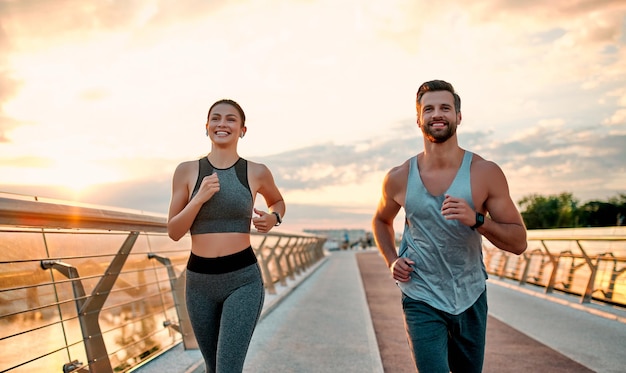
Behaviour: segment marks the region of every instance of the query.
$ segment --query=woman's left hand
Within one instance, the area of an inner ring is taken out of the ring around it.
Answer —
[[[269,232],[276,224],[276,218],[274,214],[268,213],[254,208],[254,213],[260,216],[252,217],[252,222],[258,232],[265,233]]]

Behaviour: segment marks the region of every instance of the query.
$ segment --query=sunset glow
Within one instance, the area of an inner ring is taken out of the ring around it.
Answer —
[[[515,200],[530,193],[549,194],[571,192],[581,200],[610,198],[626,189],[626,2],[604,1],[503,2],[499,0],[422,2],[400,0],[382,1],[178,1],[105,2],[77,0],[49,0],[30,2],[0,0],[0,85],[0,191],[41,195],[164,213],[168,206],[172,172],[178,163],[205,155],[211,146],[203,131],[209,105],[220,98],[234,98],[246,110],[248,130],[239,145],[240,156],[269,165],[289,205],[285,227],[318,224],[302,206],[318,206],[320,223],[334,215],[333,224],[357,224],[368,228],[386,171],[422,150],[422,138],[415,122],[415,93],[420,83],[436,78],[452,82],[462,97],[463,120],[458,130],[460,145],[502,165]],[[54,191],[50,185],[72,189],[71,194]]]

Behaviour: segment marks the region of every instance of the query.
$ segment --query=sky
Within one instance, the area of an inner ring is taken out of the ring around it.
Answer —
[[[239,143],[240,156],[269,166],[288,206],[282,230],[295,232],[307,229],[371,229],[371,219],[380,197],[383,177],[391,169],[423,150],[423,138],[416,124],[415,95],[420,83],[437,78],[451,82],[461,96],[463,119],[457,133],[460,146],[497,163],[504,170],[514,202],[527,196],[571,193],[580,203],[607,199],[626,192],[626,2],[622,0],[477,0],[473,1],[343,0],[230,0],[0,0],[0,191],[167,215],[173,171],[179,163],[206,155],[211,147],[204,128],[208,107],[219,98],[234,98],[246,112],[248,132]],[[401,227],[404,214],[400,212],[395,227]]]

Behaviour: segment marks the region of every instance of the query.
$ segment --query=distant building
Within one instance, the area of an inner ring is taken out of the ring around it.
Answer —
[[[346,235],[347,234],[349,242],[351,243],[365,238],[367,232],[362,229],[306,229],[305,228],[303,232],[327,237],[330,240],[341,242],[343,242]]]
[[[328,239],[325,245],[325,249],[332,250],[354,248],[364,248],[373,246],[372,233],[361,229],[304,229],[304,232],[321,236],[325,236]]]

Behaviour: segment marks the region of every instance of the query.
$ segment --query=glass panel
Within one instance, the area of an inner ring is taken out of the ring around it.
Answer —
[[[191,245],[191,236],[187,235],[183,237],[178,241],[174,241],[169,238],[166,234],[160,235],[154,234],[150,234],[148,237],[151,252],[157,253],[174,252],[182,252],[182,256],[188,256],[190,251]],[[161,255],[164,256],[170,256],[168,255]]]
[[[2,254],[2,261],[10,261],[33,260],[44,259],[47,257],[43,235],[41,230],[27,229],[18,229],[9,231],[7,228],[0,228],[0,251]],[[4,276],[7,272],[2,272]]]
[[[9,262],[13,259],[5,259],[3,255],[2,260],[9,261],[0,263],[0,308],[3,304],[18,302],[11,307],[13,308],[24,309],[37,306],[39,297],[43,295],[42,290],[45,290],[34,285],[50,283],[51,279],[49,273],[42,269],[39,261],[27,261]],[[7,254],[10,256],[18,256],[13,252],[19,249],[13,248],[9,248]],[[5,312],[0,311],[0,314]]]
[[[50,306],[35,310],[27,311],[0,318],[0,338],[4,338],[30,330],[39,328],[59,322],[58,311],[57,306]]]
[[[83,342],[83,336],[79,320],[78,318],[74,318],[64,321],[63,323],[67,337],[67,343],[70,345],[77,345],[84,349]]]
[[[0,356],[0,371],[22,364],[32,360],[38,359],[52,351],[65,349],[65,342],[63,336],[63,332],[60,324],[54,324],[43,328],[30,331],[22,334],[14,335],[12,338],[0,340],[0,350],[2,353]],[[67,361],[67,353],[65,357],[62,364]],[[51,371],[49,369],[38,371]]]
[[[63,365],[69,362],[69,358],[67,357],[67,353],[64,349],[63,351],[59,351],[27,363],[9,371],[12,373],[22,373],[45,372],[63,372]],[[0,362],[0,369],[3,369],[3,366]],[[78,360],[84,363],[86,363],[85,360]]]
[[[115,255],[128,236],[127,232],[115,233],[100,233],[81,231],[66,231],[60,230],[58,231],[47,231],[46,236],[50,256],[54,258],[65,258],[110,255]]]

